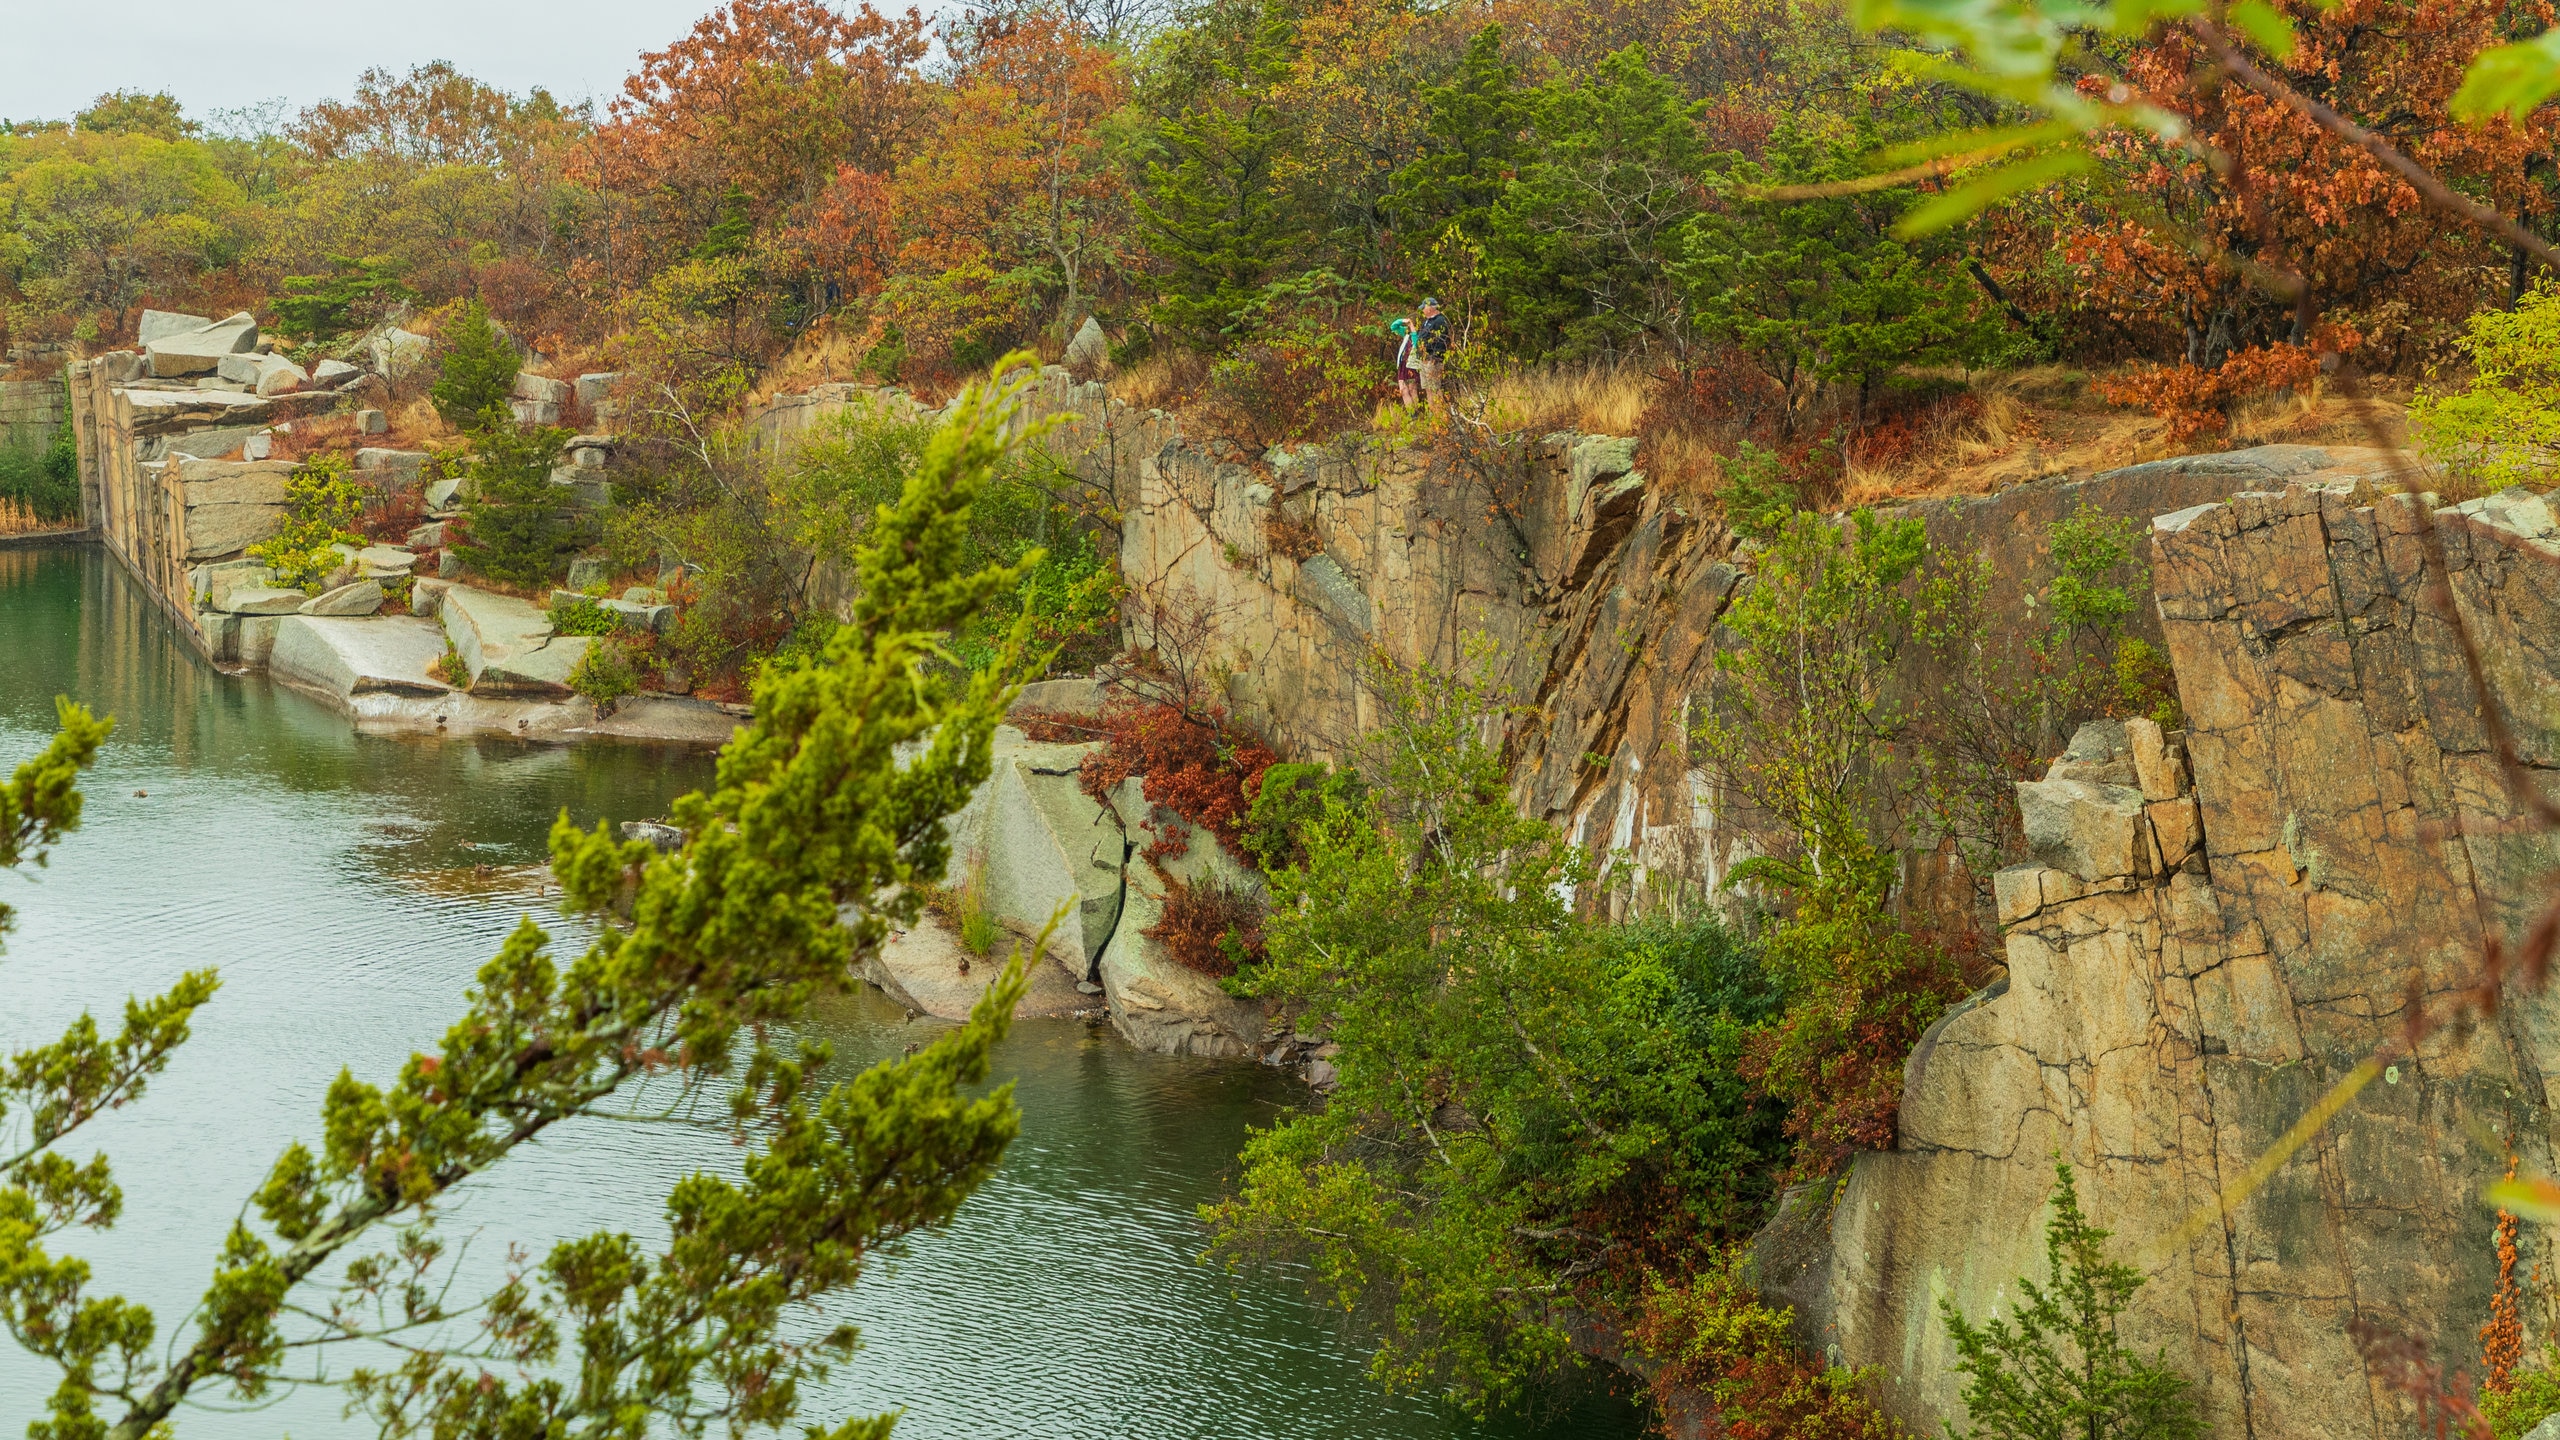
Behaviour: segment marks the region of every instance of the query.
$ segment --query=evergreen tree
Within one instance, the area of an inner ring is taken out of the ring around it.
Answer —
[[[1397,172],[1386,204],[1409,249],[1427,246],[1452,230],[1480,245],[1490,235],[1494,207],[1510,181],[1530,120],[1530,96],[1517,85],[1516,70],[1503,59],[1501,26],[1491,23],[1475,34],[1450,84],[1425,88],[1427,148]]]
[[[771,671],[758,686],[755,721],[723,750],[715,788],[677,801],[680,854],[558,822],[549,840],[564,907],[593,938],[556,964],[550,936],[527,918],[483,970],[440,1044],[376,1083],[342,1072],[315,1117],[314,1142],[288,1145],[229,1230],[202,1299],[165,1334],[147,1308],[95,1292],[87,1263],[56,1251],[66,1235],[112,1225],[120,1200],[105,1156],[76,1164],[58,1145],[96,1115],[139,1098],[216,984],[200,971],[158,1000],[130,1004],[113,1040],[84,1015],[59,1042],[7,1057],[0,1080],[0,1310],[12,1339],[62,1377],[30,1434],[108,1440],[164,1436],[182,1405],[255,1402],[318,1368],[383,1435],[531,1436],[739,1433],[790,1428],[808,1390],[858,1350],[858,1331],[834,1320],[876,1248],[948,1221],[993,1171],[1020,1125],[1010,1086],[980,1089],[1025,983],[1018,954],[963,1025],[915,1054],[821,1087],[824,1045],[782,1049],[774,1034],[918,912],[922,881],[948,868],[947,818],[989,774],[992,734],[1024,677],[1040,669],[1018,628],[1000,663],[964,679],[940,660],[948,634],[1022,575],[966,563],[969,508],[1003,459],[1015,390],[1000,398],[967,394],[859,558],[859,603],[814,664]],[[662,1244],[608,1231],[562,1242],[475,1304],[447,1305],[454,1257],[432,1227],[456,1188],[568,1121],[621,1108],[620,1091],[648,1076],[690,1091],[726,1089],[745,1158],[733,1178],[697,1172],[669,1191]],[[0,868],[32,863],[80,818],[76,777],[108,729],[66,700],[56,743],[0,787]],[[895,1416],[855,1416],[801,1432],[828,1440],[885,1440]],[[329,1366],[326,1347],[354,1341],[387,1358],[385,1369]]]
[[[1285,17],[1271,12],[1258,23],[1240,58],[1214,62],[1218,83],[1179,116],[1165,121],[1157,138],[1165,159],[1150,161],[1137,207],[1156,254],[1169,267],[1153,314],[1167,327],[1200,345],[1224,349],[1272,277],[1282,269],[1294,246],[1293,207],[1277,172],[1290,144],[1291,126],[1267,93],[1284,71],[1292,31]]]
[[[2058,1164],[2052,1218],[2045,1229],[2050,1291],[2021,1276],[2014,1324],[1995,1315],[1976,1327],[1948,1298],[1939,1306],[1960,1356],[1956,1371],[1969,1377],[1963,1395],[1977,1440],[2197,1440],[2205,1433],[2186,1379],[2157,1362],[2146,1362],[2117,1338],[2117,1320],[2145,1280],[2134,1268],[2106,1260],[2101,1243],[2111,1234],[2089,1224],[2079,1205],[2071,1166]]]
[[[521,364],[518,352],[478,301],[470,301],[445,334],[439,374],[430,391],[431,402],[446,423],[465,430],[502,427],[508,418],[506,409]]]
[[[1696,125],[1697,105],[1683,100],[1674,83],[1651,70],[1643,47],[1631,46],[1609,57],[1582,83],[1558,82],[1535,97],[1535,152],[1493,208],[1484,278],[1515,351],[1540,357],[1574,358],[1684,343],[1681,308],[1665,264],[1672,240],[1696,209],[1696,180],[1706,155]]]
[[[462,537],[452,546],[466,566],[483,575],[514,585],[539,586],[558,574],[563,557],[593,540],[594,524],[577,510],[575,490],[550,483],[550,472],[570,432],[554,427],[521,427],[502,421],[486,425],[474,436]]]
[[[1893,225],[1919,198],[1906,187],[1783,202],[1748,198],[1759,187],[1851,180],[1868,172],[1862,160],[1882,139],[1871,131],[1837,140],[1782,129],[1756,164],[1731,154],[1714,158],[1707,171],[1723,203],[1687,223],[1673,269],[1690,300],[1692,322],[1700,336],[1732,344],[1751,356],[1782,394],[1787,429],[1825,382],[1856,386],[1861,414],[1872,390],[1906,365],[1973,364],[1993,355],[2005,342],[2006,328],[1960,268],[1955,240],[1941,235],[1908,242],[1894,236]]]

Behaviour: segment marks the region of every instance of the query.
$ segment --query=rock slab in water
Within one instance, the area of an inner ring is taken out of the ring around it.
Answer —
[[[404,616],[360,619],[293,615],[279,623],[268,664],[271,673],[278,678],[306,685],[341,699],[369,693],[432,695],[447,693],[450,688],[431,677],[427,670],[444,655],[444,640],[433,623]]]
[[[387,597],[381,585],[373,579],[365,579],[324,592],[307,600],[298,612],[305,615],[339,617],[372,615],[380,609]]]

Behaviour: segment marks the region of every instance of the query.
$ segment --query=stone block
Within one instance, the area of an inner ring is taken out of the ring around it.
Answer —
[[[618,623],[623,630],[638,634],[665,633],[672,629],[674,618],[673,607],[664,604],[648,605],[617,599],[606,599],[595,603],[616,615]]]
[[[208,659],[218,663],[229,663],[237,660],[241,616],[221,611],[203,611],[195,617]]]
[[[405,536],[406,544],[413,550],[441,549],[447,542],[448,521],[431,521],[415,527]]]
[[[280,533],[290,517],[283,504],[219,504],[190,505],[186,513],[186,560],[205,559],[237,554]]]
[[[2042,866],[2011,866],[1998,871],[1994,877],[1998,921],[2005,927],[2035,916],[2043,905],[2040,880]]]
[[[2194,796],[2147,802],[2145,809],[2164,872],[2175,869],[2201,851],[2203,838],[2199,808]]]
[[[518,425],[551,426],[561,423],[561,407],[556,401],[515,399],[508,402],[511,413]]]
[[[410,574],[416,564],[417,555],[411,549],[376,543],[359,550],[354,557],[355,566],[368,577],[381,578],[395,577]]]
[[[150,374],[156,378],[174,378],[215,374],[224,357],[253,351],[258,337],[255,317],[244,312],[199,328],[172,332],[144,344]]]
[[[1108,357],[1108,340],[1096,317],[1088,315],[1070,340],[1062,356],[1063,363],[1072,369],[1089,369],[1103,363]]]
[[[461,493],[462,481],[461,477],[444,477],[430,482],[424,487],[422,498],[429,511],[449,510],[457,506]]]
[[[286,615],[242,615],[240,619],[237,659],[245,666],[262,668],[268,665],[278,629]]]
[[[325,359],[318,362],[311,371],[313,382],[321,388],[336,388],[341,385],[355,380],[364,373],[360,367],[338,359]]]
[[[273,571],[261,562],[243,559],[198,567],[190,573],[190,589],[195,604],[217,610],[224,609],[229,598],[235,591],[252,588],[272,588],[274,581]]]
[[[620,372],[594,372],[578,376],[574,383],[575,398],[580,405],[591,408],[607,400],[621,377]]]
[[[571,397],[572,389],[568,383],[526,371],[519,371],[512,387],[512,396],[519,400],[547,403],[555,407],[565,405]]]
[[[297,612],[304,615],[336,617],[369,616],[379,610],[387,597],[382,585],[374,579],[364,579],[326,591],[306,601]]]
[[[2102,784],[2080,779],[2053,779],[2016,784],[2028,851],[2041,863],[2092,883],[2151,874],[2142,792],[2129,786]]]
[[[232,613],[246,615],[277,615],[297,613],[309,598],[301,590],[269,586],[235,588],[226,595],[221,608]]]
[[[412,584],[409,607],[411,615],[433,618],[440,614],[445,592],[450,588],[451,582],[433,577],[419,577]]]
[[[378,483],[389,480],[393,483],[414,483],[422,471],[429,457],[426,452],[364,446],[355,452],[354,467],[357,471],[373,473]]]
[[[175,335],[203,329],[213,324],[211,317],[149,309],[144,309],[138,323],[138,342],[144,345]]]
[[[366,693],[441,695],[451,688],[429,675],[429,667],[443,658],[444,640],[431,622],[407,617],[368,619],[294,615],[279,623],[268,667],[278,678],[305,685],[342,700]]]
[[[359,411],[356,418],[356,427],[359,433],[366,435],[378,435],[386,433],[388,428],[387,413],[377,408],[366,408]]]
[[[2131,787],[2138,784],[2138,773],[2126,721],[2098,720],[2083,724],[2074,734],[2066,752],[2048,767],[2047,780],[2081,780],[2103,785]]]
[[[459,555],[449,548],[440,553],[437,568],[437,577],[446,580],[459,580],[464,572],[464,565]]]
[[[626,601],[646,605],[667,604],[668,598],[663,590],[647,586],[634,586],[626,588],[620,598]]]
[[[2173,800],[2181,791],[2177,769],[2172,758],[2172,748],[2163,729],[2153,720],[2136,717],[2124,722],[2137,784],[2147,801]]]
[[[429,338],[394,326],[385,326],[367,336],[366,346],[373,370],[386,379],[395,381],[426,360],[431,347]]]
[[[603,585],[610,577],[611,562],[604,557],[578,556],[570,560],[567,575],[567,589],[582,593],[594,587]]]
[[[261,430],[246,437],[242,443],[241,450],[242,457],[247,460],[263,460],[272,457],[274,440],[273,431]]]

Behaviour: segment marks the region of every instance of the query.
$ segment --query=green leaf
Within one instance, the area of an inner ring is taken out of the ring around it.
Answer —
[[[2503,112],[2519,122],[2560,90],[2560,27],[2532,39],[2488,48],[2473,58],[2463,83],[2449,104],[2451,112],[2458,119],[2479,123]]]
[[[2227,19],[2272,59],[2281,60],[2289,58],[2295,48],[2296,38],[2290,21],[2265,0],[2236,0],[2227,11]]]
[[[1896,235],[1913,238],[1946,229],[2003,199],[2088,170],[2093,163],[2086,151],[2076,147],[2057,150],[1999,167],[1930,200],[1908,213],[1895,227]]]
[[[1865,157],[1865,163],[1872,171],[1892,170],[1952,155],[1979,155],[1984,161],[2019,150],[2065,140],[2078,133],[2078,127],[2066,121],[2056,120],[2030,124],[1988,127],[1953,131],[1881,149]]]
[[[2539,1175],[2498,1181],[2487,1187],[2483,1194],[2484,1201],[2493,1208],[2510,1212],[2520,1217],[2542,1224],[2560,1223],[2560,1181]]]

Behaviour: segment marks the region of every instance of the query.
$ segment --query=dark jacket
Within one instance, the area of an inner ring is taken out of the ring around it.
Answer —
[[[1418,338],[1422,348],[1435,363],[1443,358],[1448,345],[1448,323],[1445,314],[1421,317],[1418,330]]]

